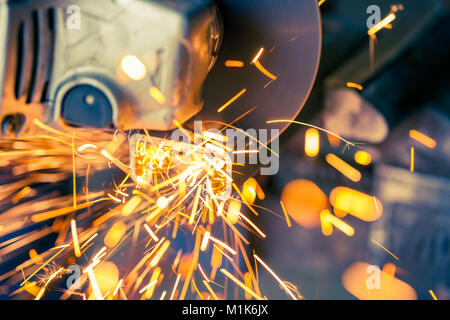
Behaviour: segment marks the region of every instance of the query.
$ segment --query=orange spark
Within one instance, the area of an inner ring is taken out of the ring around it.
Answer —
[[[274,80],[278,79],[277,78],[277,76],[276,76],[270,72],[265,68],[263,67],[259,61],[255,61],[257,62],[254,62],[255,67],[265,75],[271,79]]]
[[[142,198],[136,195],[137,196],[133,196],[122,208],[121,212],[123,216],[128,216],[138,207],[142,200]]]
[[[356,169],[351,166],[344,161],[340,159],[340,158],[333,154],[327,154],[326,157],[326,161],[337,170],[354,182],[359,182],[361,179],[361,173]]]
[[[286,219],[287,224],[290,229],[292,226],[289,216],[284,205],[283,201],[280,201],[281,206]]]
[[[138,292],[141,294],[145,291],[152,288],[157,282],[157,280],[154,280],[152,281]]]
[[[355,144],[336,134],[326,129],[303,122],[291,120],[282,119],[280,120],[270,120],[266,122],[267,124],[278,123],[288,123],[302,125],[307,127],[314,128],[318,130],[326,133],[333,136],[338,139],[344,141],[347,145],[355,147],[357,146]]]
[[[420,132],[415,130],[410,130],[409,132],[409,136],[413,139],[419,142],[427,147],[431,149],[433,149],[435,148],[437,144],[435,140]]]
[[[394,20],[396,19],[396,15],[393,13],[391,13],[387,16],[377,24],[368,30],[368,34],[369,36],[373,36],[379,31],[385,27],[389,24]]]
[[[203,283],[208,290],[214,298],[215,300],[219,300],[217,296],[214,292],[209,284],[206,280],[203,280]]]
[[[205,232],[201,245],[200,249],[201,251],[205,251],[209,242],[210,238],[210,232],[208,231],[206,232]]]
[[[239,213],[240,217],[248,223],[262,238],[266,238],[267,237],[253,222],[244,215],[241,213]]]
[[[33,195],[36,191],[32,189],[28,186],[18,192],[12,199],[12,203],[17,204],[19,201],[28,196]]]
[[[254,58],[251,63],[253,64],[257,62],[261,56],[264,50],[264,48],[261,48],[257,54]]]
[[[335,187],[330,194],[329,199],[335,210],[345,213],[348,213],[364,221],[371,222],[380,218],[383,212],[382,202],[374,197],[356,190],[345,187]]]
[[[320,147],[320,139],[318,130],[314,128],[311,128],[306,131],[305,136],[305,151],[306,155],[310,157],[314,157],[318,155]]]
[[[323,230],[325,235],[329,235],[330,234],[332,230],[330,227],[331,224],[340,230],[348,236],[353,236],[355,232],[353,228],[349,225],[340,219],[333,215],[331,213],[329,210],[323,210],[321,213],[321,220],[325,222],[325,225],[322,225],[322,232]]]
[[[298,300],[291,291],[286,285],[284,281],[282,281],[268,265],[261,259],[255,254],[253,256],[276,280],[289,296],[294,300]]]
[[[228,251],[233,255],[235,255],[237,254],[235,250],[234,250],[228,245],[222,241],[221,241],[216,238],[212,236],[209,236],[210,240],[217,244]]]
[[[232,60],[228,60],[226,61],[225,62],[225,66],[228,67],[241,68],[245,65],[244,64],[242,61]]]
[[[240,287],[246,292],[253,297],[258,300],[263,300],[263,298],[261,297],[256,293],[239,280],[225,269],[221,269],[220,271],[226,276],[230,279]]]
[[[71,229],[73,241],[75,256],[80,258],[81,254],[78,237],[77,232],[76,222],[75,219],[72,219],[71,222]]]
[[[158,242],[159,240],[157,236],[155,234],[147,224],[144,224],[144,227],[147,231],[151,237],[155,242]]]
[[[321,228],[323,235],[328,236],[329,236],[332,234],[333,230],[333,226],[329,221],[327,218],[330,213],[329,210],[322,210],[320,214],[321,226]]]
[[[430,295],[431,295],[434,300],[438,300],[438,299],[432,290],[429,290]]]
[[[76,211],[92,206],[95,202],[102,201],[105,199],[99,199],[101,200],[84,203],[80,205],[75,208],[72,206],[64,208],[57,209],[50,211],[38,214],[33,215],[31,218],[32,221],[37,223],[40,222],[47,220]]]
[[[351,82],[347,82],[346,86],[350,88],[354,88],[361,91],[363,90],[363,86],[362,86],[359,84]]]
[[[167,250],[170,244],[170,241],[168,240],[166,240],[150,263],[151,268],[152,267],[155,267],[159,262],[159,261]]]
[[[166,99],[164,95],[162,93],[158,88],[153,86],[149,89],[149,93],[153,99],[154,98],[159,104],[163,105],[166,103]]]
[[[173,300],[173,299],[175,295],[176,291],[181,275],[182,274],[178,274],[176,280],[175,285],[174,283],[174,287],[173,289],[169,300]]]
[[[354,158],[357,163],[361,165],[366,166],[370,164],[372,160],[372,158],[370,154],[364,151],[359,151],[355,154]]]
[[[381,244],[374,240],[371,241],[373,242],[377,245],[383,249],[393,257],[397,260],[399,260],[399,258],[390,251],[383,246]]]
[[[218,113],[222,112],[224,110],[233,103],[240,97],[247,92],[247,89],[243,89],[226,103],[221,107],[218,109]]]

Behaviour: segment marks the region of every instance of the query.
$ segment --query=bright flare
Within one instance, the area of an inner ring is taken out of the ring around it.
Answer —
[[[132,55],[128,55],[123,58],[121,63],[121,67],[125,74],[131,79],[135,81],[138,81],[143,79],[146,75],[147,71],[145,66],[136,56]]]

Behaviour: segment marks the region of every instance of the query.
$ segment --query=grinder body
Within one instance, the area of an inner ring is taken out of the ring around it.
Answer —
[[[173,130],[175,119],[182,123],[198,113],[203,105],[203,83],[215,60],[221,37],[221,27],[215,6],[208,0],[183,1],[133,0],[34,0],[10,1],[0,0],[0,89],[1,95],[0,106],[1,136],[20,137],[34,135],[36,127],[32,125],[34,118],[56,128],[73,127],[113,128],[124,130],[138,128],[145,128],[153,130]],[[129,77],[137,68],[141,75],[139,79]],[[124,64],[125,57],[133,57],[134,64]]]

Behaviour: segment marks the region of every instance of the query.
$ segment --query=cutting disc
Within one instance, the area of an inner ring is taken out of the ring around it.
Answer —
[[[216,0],[223,19],[224,37],[218,60],[208,77],[204,88],[205,106],[195,120],[210,120],[230,123],[251,109],[256,108],[234,125],[245,130],[250,128],[261,129],[279,129],[281,133],[289,124],[279,123],[267,124],[267,120],[282,119],[294,119],[301,110],[310,92],[317,73],[321,50],[321,23],[319,10],[316,0]],[[265,69],[275,76],[276,80],[271,79],[257,68],[252,62],[262,47],[265,49],[258,60]],[[220,113],[218,109],[244,89],[247,91]],[[240,68],[227,67],[224,63],[228,60],[236,60],[244,62],[244,67]]]

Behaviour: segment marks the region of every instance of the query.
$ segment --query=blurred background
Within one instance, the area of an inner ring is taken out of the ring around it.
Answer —
[[[449,88],[450,30],[449,1],[378,1],[328,0],[321,3],[323,30],[323,49],[318,78],[308,102],[296,120],[320,126],[353,141],[362,142],[361,148],[345,149],[345,143],[330,135],[319,132],[320,151],[309,156],[305,152],[305,145],[316,134],[309,129],[291,125],[284,137],[279,175],[260,180],[268,197],[261,205],[275,211],[279,210],[281,197],[291,217],[297,218],[290,231],[286,231],[286,221],[273,217],[261,219],[262,228],[267,231],[268,240],[257,242],[257,247],[273,263],[273,267],[289,281],[299,286],[299,291],[308,299],[355,299],[343,286],[342,275],[353,263],[361,261],[382,267],[387,263],[396,265],[396,277],[414,287],[419,299],[431,299],[430,289],[441,299],[450,299],[450,133],[450,92]],[[370,224],[350,216],[342,218],[355,229],[355,235],[350,237],[336,230],[328,237],[323,235],[319,224],[308,221],[307,214],[319,215],[319,211],[329,206],[327,197],[334,188],[343,186],[376,196],[383,205],[383,216]],[[377,33],[375,42],[370,43],[366,23],[371,14],[366,11],[372,5],[379,6],[382,18],[390,14],[393,4],[404,6],[389,27]],[[361,173],[360,181],[352,181],[327,163],[325,156],[333,152]],[[270,296],[283,297],[283,292],[268,278],[263,284],[270,292]],[[435,140],[427,146],[413,138],[415,130]],[[411,148],[414,148],[414,168],[411,168]],[[356,88],[347,82],[359,84]],[[380,245],[389,250],[393,255],[384,250]]]

